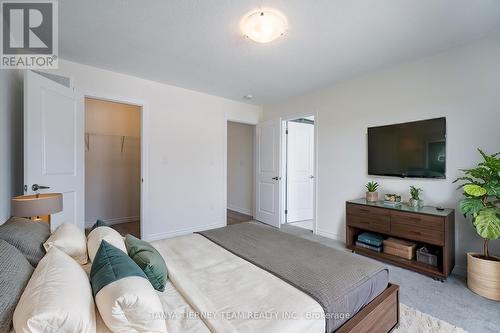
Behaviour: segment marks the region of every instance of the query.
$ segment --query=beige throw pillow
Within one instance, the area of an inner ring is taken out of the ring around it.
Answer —
[[[96,254],[98,250],[102,240],[105,240],[112,245],[121,250],[127,254],[127,250],[122,236],[115,230],[111,228],[106,226],[101,226],[103,227],[98,227],[91,231],[87,237],[87,244],[88,254],[91,261],[93,261]]]
[[[87,241],[83,231],[73,224],[64,223],[59,226],[55,230],[43,245],[46,251],[49,251],[52,247],[56,247],[74,259],[81,264],[86,264],[88,260],[87,251]]]
[[[13,325],[16,333],[23,333],[28,332],[32,333],[63,332],[88,333],[95,332],[96,327],[95,314],[95,307],[91,287],[86,273],[77,262],[56,247],[52,247],[39,263],[27,285],[14,312]]]

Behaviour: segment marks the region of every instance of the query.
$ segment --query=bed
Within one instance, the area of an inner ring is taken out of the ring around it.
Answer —
[[[309,332],[313,333],[336,332],[389,332],[399,324],[399,311],[398,286],[388,283],[388,269],[373,260],[296,237],[256,223],[246,223],[173,238],[155,241],[151,243],[164,259],[168,269],[168,281],[164,292],[157,291],[163,310],[162,317],[169,333],[242,332],[285,332],[290,333]],[[96,332],[109,333],[96,307]],[[91,265],[87,264],[82,266],[88,274]]]
[[[398,325],[399,319],[398,287],[388,283],[388,272],[385,267],[372,260],[289,235],[256,223],[245,223],[193,234],[152,242],[165,259],[169,272],[169,279],[192,309],[203,316],[203,322],[211,332],[334,332],[388,332]]]

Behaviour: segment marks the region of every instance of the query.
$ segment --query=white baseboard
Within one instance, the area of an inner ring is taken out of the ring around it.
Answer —
[[[320,236],[321,236],[335,240],[345,243],[345,241],[344,237],[335,233],[317,228],[316,230],[316,234]]]
[[[108,225],[112,225],[131,222],[138,221],[140,220],[140,216],[132,216],[128,217],[124,217],[108,219],[100,219]],[[94,225],[96,221],[86,221],[85,224],[85,228],[90,228]]]
[[[233,206],[234,205],[229,205],[228,204],[227,209],[241,213],[247,215],[249,215],[253,217],[253,212],[251,210],[239,207]]]
[[[142,238],[147,241],[151,241],[169,238],[206,230],[218,228],[226,226],[226,223],[215,223],[213,224],[201,225],[193,227],[175,230],[170,231],[166,232],[146,235]]]
[[[464,266],[459,265],[455,265],[454,269],[453,269],[452,273],[459,276],[466,277],[467,275],[467,268]]]

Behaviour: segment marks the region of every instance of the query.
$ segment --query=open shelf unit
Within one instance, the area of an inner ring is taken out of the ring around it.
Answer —
[[[413,270],[424,273],[431,276],[439,277],[443,277],[442,269],[442,265],[438,265],[437,267],[419,262],[414,259],[410,260],[389,254],[382,252],[378,252],[368,249],[364,248],[355,245],[353,246],[347,247],[357,253],[365,255],[381,261],[387,262],[401,267]]]

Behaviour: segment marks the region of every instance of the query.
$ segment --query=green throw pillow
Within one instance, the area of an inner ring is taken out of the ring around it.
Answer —
[[[144,272],[154,288],[159,291],[164,291],[167,278],[167,267],[161,255],[152,245],[129,234],[127,234],[125,238],[125,244],[129,255]]]
[[[115,281],[132,276],[138,276],[147,279],[147,277],[138,265],[123,251],[115,247],[104,240],[103,239],[93,261],[90,273],[90,279],[94,297],[95,297],[100,290]]]
[[[98,219],[94,225],[92,226],[91,231],[98,227],[104,226],[108,226],[108,224],[103,221],[99,219]]]

